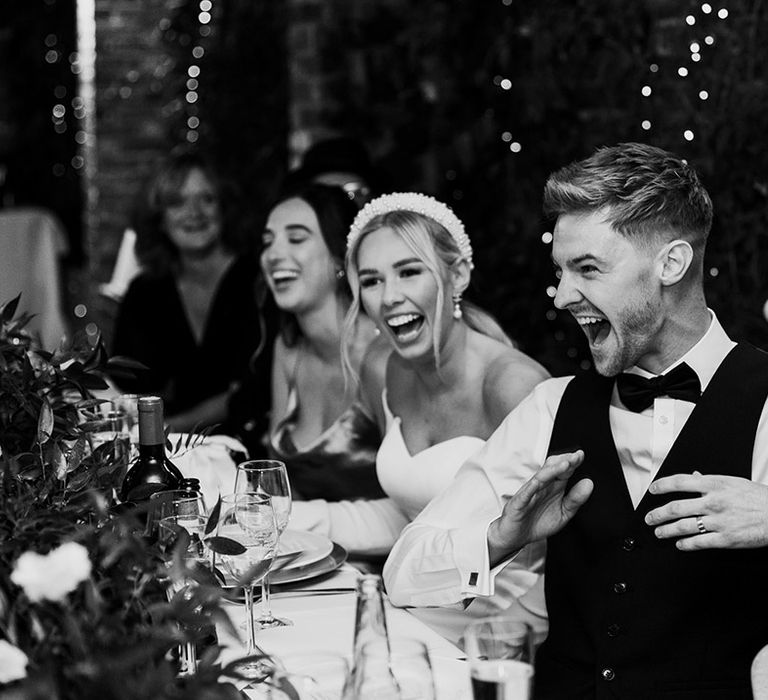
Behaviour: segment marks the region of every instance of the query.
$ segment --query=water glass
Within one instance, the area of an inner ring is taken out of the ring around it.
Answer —
[[[203,541],[203,536],[206,520],[205,515],[181,514],[166,515],[157,521],[158,541],[165,545],[166,565],[170,572],[167,593],[169,601],[180,591],[188,591],[194,582],[188,578],[189,570],[197,566],[208,566],[207,551]],[[194,643],[188,640],[179,645],[180,675],[195,674],[197,666],[197,657]],[[186,531],[189,536],[189,540],[185,550],[181,555],[183,571],[175,571],[173,545],[182,530]]]
[[[138,445],[138,404],[139,394],[121,394],[111,399],[111,403],[115,411],[123,413],[124,419],[124,428],[130,437],[131,444]]]
[[[158,535],[158,524],[164,519],[176,515],[179,519],[179,524],[191,532],[199,516],[203,518],[203,525],[207,510],[202,494],[180,490],[170,490],[153,493],[150,497],[146,534],[153,537]],[[204,528],[198,533],[202,537]],[[188,522],[184,523],[186,517]]]
[[[308,651],[310,652],[288,654],[280,656],[280,667],[274,677],[268,696],[270,700],[288,700],[291,696],[280,687],[282,683],[287,683],[298,696],[299,700],[341,700],[343,692],[349,673],[349,668],[345,659],[340,655],[322,651]]]
[[[467,626],[464,637],[466,651],[470,666],[470,675],[474,700],[527,700],[531,697],[534,671],[533,666],[534,639],[531,627],[523,622],[499,616],[492,616],[475,620]]]
[[[365,642],[356,661],[356,665],[351,682],[352,694],[347,696],[358,700],[366,699],[387,700],[435,700],[435,690],[431,664],[426,646],[416,639],[395,637],[389,640],[381,638]]]

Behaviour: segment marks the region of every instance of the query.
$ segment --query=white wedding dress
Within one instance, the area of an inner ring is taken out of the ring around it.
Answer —
[[[298,501],[293,504],[290,528],[320,532],[341,545],[352,555],[387,555],[403,528],[439,493],[449,485],[460,466],[485,443],[482,439],[470,436],[460,436],[431,446],[413,455],[410,454],[403,438],[400,418],[393,415],[388,407],[385,389],[382,398],[386,419],[386,432],[376,455],[376,470],[379,481],[388,498],[382,499],[329,502],[322,500]]]
[[[387,554],[404,527],[417,516],[430,501],[448,486],[463,463],[484,445],[485,440],[472,436],[458,436],[426,448],[414,454],[410,453],[403,438],[401,418],[393,415],[387,403],[385,389],[382,398],[386,419],[386,432],[376,456],[377,477],[388,498],[383,499],[331,502],[320,500],[294,502],[290,528],[312,530],[326,535],[353,555]],[[412,612],[448,639],[457,642],[470,618],[494,614],[506,608],[535,584],[543,567],[544,545],[528,548],[495,577],[495,596],[475,599],[466,609],[461,605],[451,608],[413,608]]]

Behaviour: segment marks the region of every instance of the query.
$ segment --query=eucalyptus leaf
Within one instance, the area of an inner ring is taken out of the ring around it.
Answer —
[[[54,420],[54,416],[52,408],[47,396],[42,403],[38,420],[37,435],[37,439],[40,444],[45,443],[51,436],[53,430]]]
[[[67,473],[67,459],[60,447],[58,442],[53,444],[51,457],[52,465],[54,466],[56,475],[58,479],[64,479]]]
[[[79,467],[84,457],[87,442],[85,436],[80,436],[75,442],[71,449],[67,458],[68,466],[69,471],[73,471]]]
[[[207,535],[215,530],[219,521],[222,503],[221,496],[219,496],[216,503],[209,514],[205,527],[204,534]]]
[[[15,315],[21,296],[20,292],[16,297],[4,304],[0,310],[0,317],[4,323],[9,323]]]
[[[233,556],[237,556],[246,552],[248,550],[242,544],[229,538],[218,536],[213,536],[205,539],[205,544],[213,551],[219,554]]]

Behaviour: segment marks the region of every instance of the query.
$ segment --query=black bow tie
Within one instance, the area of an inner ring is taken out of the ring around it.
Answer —
[[[631,411],[640,412],[652,405],[656,397],[663,396],[695,403],[701,397],[701,387],[699,379],[694,371],[689,365],[682,363],[666,374],[650,378],[645,378],[635,374],[624,373],[618,376],[616,381],[619,396],[623,404]]]

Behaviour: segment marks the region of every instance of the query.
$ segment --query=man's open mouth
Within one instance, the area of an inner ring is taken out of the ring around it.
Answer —
[[[597,345],[603,342],[609,335],[611,327],[609,322],[601,317],[593,316],[581,316],[576,318],[577,322],[585,333],[591,345]]]

